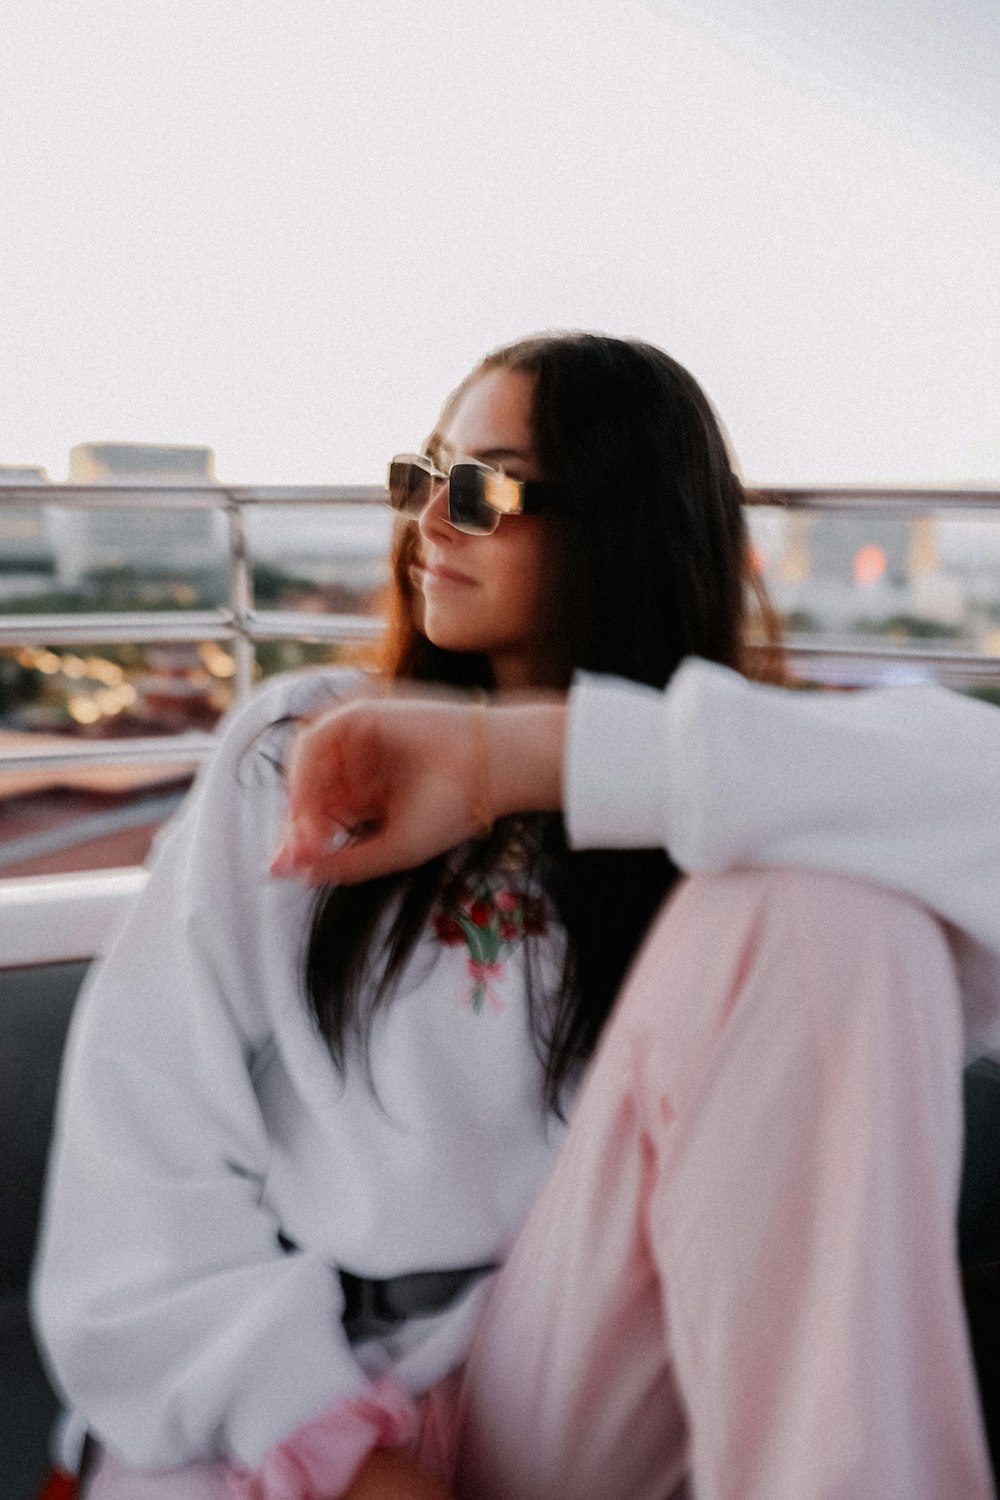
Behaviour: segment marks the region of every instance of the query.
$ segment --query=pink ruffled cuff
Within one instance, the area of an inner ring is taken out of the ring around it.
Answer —
[[[341,1399],[320,1416],[300,1426],[291,1435],[269,1449],[256,1472],[233,1468],[225,1477],[230,1500],[328,1500],[345,1492],[368,1454],[374,1447],[398,1447],[416,1439],[419,1418],[413,1400],[397,1377],[390,1373],[378,1378],[366,1394]]]

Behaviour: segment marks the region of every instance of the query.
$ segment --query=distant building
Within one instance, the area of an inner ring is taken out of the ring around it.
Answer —
[[[48,483],[46,469],[40,467],[0,465],[0,574],[30,574],[51,575],[54,564],[52,545],[46,531],[43,507],[8,506],[3,503],[3,488],[7,486],[25,487]]]
[[[826,628],[849,628],[859,619],[876,621],[909,614],[949,627],[961,625],[965,610],[965,594],[956,576],[942,570],[936,519],[932,515],[891,517],[885,514],[796,513],[787,518],[784,540],[769,582],[777,607],[790,614],[808,614]]]
[[[32,466],[0,465],[0,485],[11,485],[16,486],[40,484],[49,482],[47,472],[43,467]]]
[[[908,517],[895,520],[879,515],[813,514],[801,513],[790,515],[784,550],[779,563],[778,577],[787,582],[803,582],[809,579],[833,579],[848,582],[854,577],[858,558],[876,549],[883,562],[883,572],[889,581],[902,586],[908,578],[911,528]]]
[[[214,451],[209,447],[111,442],[93,442],[76,445],[70,450],[69,483],[108,485],[140,483],[152,486],[149,503],[140,510],[92,510],[60,508],[50,513],[50,529],[56,554],[60,582],[71,587],[98,568],[127,567],[139,572],[197,572],[221,557],[225,526],[224,516],[218,510],[172,510],[155,507],[155,484],[204,486],[215,484]]]
[[[158,445],[122,442],[89,442],[75,445],[70,451],[69,483],[133,482],[147,480],[173,483],[210,484],[215,482],[214,451],[208,447],[184,445]]]

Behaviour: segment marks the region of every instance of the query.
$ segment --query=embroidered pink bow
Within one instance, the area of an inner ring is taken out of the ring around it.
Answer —
[[[503,1010],[503,1002],[495,988],[490,984],[490,980],[499,979],[503,973],[503,964],[498,961],[484,961],[469,957],[467,971],[475,983],[466,1001],[474,1011],[479,1011],[485,1002],[495,1014]]]

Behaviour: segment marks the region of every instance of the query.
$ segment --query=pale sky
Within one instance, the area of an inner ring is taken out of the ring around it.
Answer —
[[[0,12],[0,463],[40,464],[63,479],[70,445],[87,439],[201,443],[215,447],[220,479],[267,483],[380,481],[390,452],[419,445],[446,393],[488,347],[542,327],[592,327],[659,342],[697,375],[725,421],[748,478],[760,482],[1000,482],[1000,6],[986,0],[498,0],[7,0]]]

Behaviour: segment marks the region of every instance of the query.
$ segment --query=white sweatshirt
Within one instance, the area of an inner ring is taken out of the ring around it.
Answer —
[[[145,894],[77,1011],[62,1092],[35,1298],[38,1318],[58,1377],[81,1416],[123,1460],[136,1466],[172,1465],[213,1453],[254,1465],[269,1446],[391,1365],[415,1394],[462,1359],[485,1283],[443,1314],[413,1321],[393,1338],[351,1350],[343,1334],[337,1266],[372,1277],[479,1264],[503,1257],[545,1175],[562,1132],[541,1114],[541,1070],[531,1045],[516,953],[490,981],[492,999],[472,1008],[468,948],[422,941],[399,996],[377,1024],[373,1053],[374,1095],[360,1066],[338,1075],[301,999],[297,967],[311,898],[298,885],[266,878],[281,808],[280,781],[250,745],[263,725],[312,705],[344,679],[317,674],[270,683],[226,727],[219,750],[160,849]],[[1000,713],[936,690],[912,689],[821,699],[751,685],[722,668],[689,661],[664,694],[606,679],[580,679],[572,694],[565,784],[568,828],[577,846],[664,844],[681,867],[705,871],[736,863],[801,864],[863,876],[910,892],[952,923],[967,985],[970,1033],[981,1041],[998,1014],[1000,955]],[[275,1240],[279,1226],[303,1251],[286,1256]],[[556,963],[562,937],[552,932],[548,960]]]
[[[947,921],[962,981],[970,1053],[1000,1048],[1000,712],[994,707],[935,687],[913,686],[845,694],[803,693],[754,684],[726,668],[692,658],[677,671],[666,693],[608,678],[580,676],[572,692],[565,774],[565,812],[570,837],[577,847],[665,847],[685,872],[711,872],[742,864],[789,865],[834,871],[873,881],[909,894]]]
[[[344,1333],[338,1267],[373,1279],[501,1262],[544,1178],[564,1128],[544,1110],[541,1071],[529,1030],[522,973],[523,948],[509,945],[475,978],[469,945],[424,934],[392,1003],[377,1021],[371,1057],[374,1091],[359,1059],[338,1074],[303,998],[298,973],[313,895],[298,883],[268,878],[283,801],[280,777],[264,757],[282,748],[258,732],[285,714],[305,711],[347,684],[344,676],[322,672],[273,681],[233,716],[178,819],[161,841],[145,891],[76,1008],[62,1084],[34,1299],[36,1317],[56,1375],[77,1415],[63,1442],[70,1461],[81,1428],[89,1427],[116,1456],[133,1467],[161,1467],[216,1454],[253,1467],[274,1443],[391,1367],[414,1395],[462,1362],[487,1281],[444,1312],[412,1320],[389,1338],[350,1348]],[[539,942],[543,989],[564,942],[558,928]],[[499,878],[494,916],[510,921],[509,882]],[[284,1254],[278,1229],[302,1251]]]

